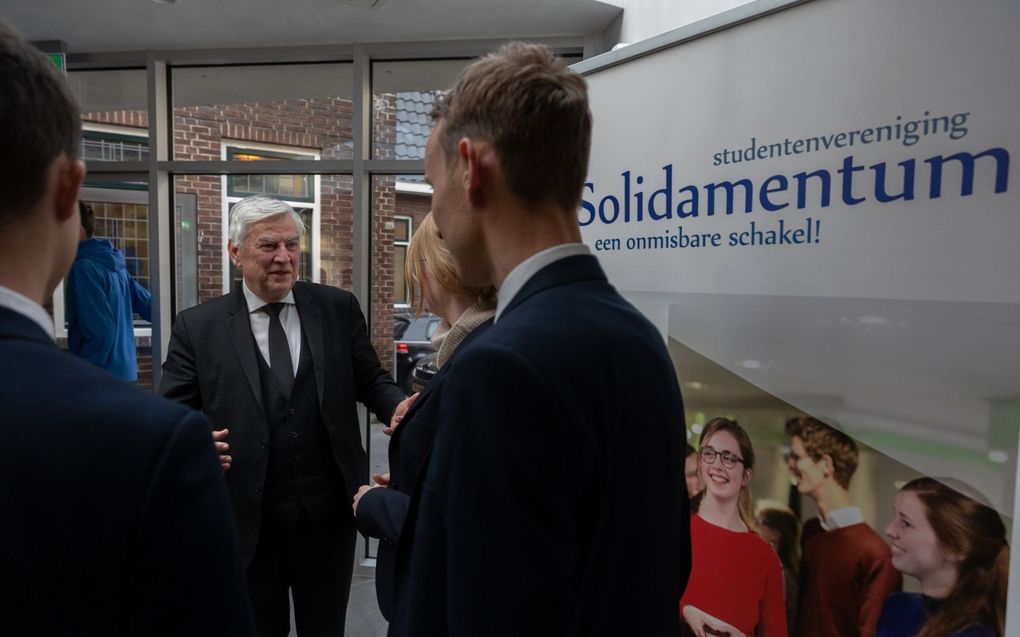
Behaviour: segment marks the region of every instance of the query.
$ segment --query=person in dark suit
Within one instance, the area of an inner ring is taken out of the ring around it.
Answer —
[[[343,636],[353,565],[356,532],[349,502],[367,471],[355,402],[365,404],[387,424],[405,396],[380,363],[372,346],[360,306],[352,294],[336,288],[298,281],[302,224],[299,216],[285,202],[254,195],[235,204],[230,212],[228,253],[244,279],[231,293],[182,312],[175,319],[159,393],[204,412],[218,428],[229,428],[230,468],[226,477],[240,531],[241,548],[260,637],[286,636],[290,628],[289,592],[293,596],[298,635]]]
[[[428,309],[444,319],[431,340],[437,351],[436,363],[439,369],[411,406],[392,435],[388,449],[390,473],[374,477],[376,486],[361,486],[352,503],[358,529],[367,536],[379,539],[375,578],[378,603],[384,617],[391,618],[395,586],[394,558],[415,483],[430,454],[437,430],[440,424],[435,406],[439,404],[447,364],[459,349],[490,327],[495,310],[495,291],[492,286],[468,287],[459,279],[452,256],[443,244],[430,212],[423,220],[409,242],[405,263],[405,279],[410,282],[410,304],[418,313]]]
[[[580,242],[577,213],[589,155],[591,123],[585,82],[544,47],[515,43],[470,64],[433,112],[436,125],[426,146],[426,177],[433,188],[433,215],[463,281],[470,285],[496,284],[500,295],[493,327],[460,349],[449,364],[438,406],[439,429],[424,478],[416,487],[397,553],[398,590],[390,635],[671,635],[679,633],[678,604],[690,566],[689,515],[684,473],[686,435],[676,416],[684,412],[678,382],[661,334],[612,288],[597,261]]]
[[[0,514],[0,615],[5,635],[253,635],[254,629],[227,492],[209,433],[210,422],[197,413],[143,391],[85,361],[58,350],[54,342],[53,321],[41,305],[49,298],[75,258],[79,227],[78,194],[86,169],[75,157],[80,135],[79,109],[53,64],[0,21],[0,280]]]

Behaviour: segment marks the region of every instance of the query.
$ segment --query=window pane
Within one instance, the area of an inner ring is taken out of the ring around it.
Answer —
[[[411,224],[411,218],[405,218],[397,217],[395,220],[394,239],[399,242],[404,242],[409,241],[410,237],[409,227]]]
[[[178,160],[218,160],[227,157],[222,148],[231,140],[251,144],[266,144],[311,152],[306,159],[352,159],[352,94],[353,76],[350,64],[321,64],[267,65],[174,68],[172,72],[174,114],[174,158]]]
[[[145,69],[129,69],[125,70],[76,71],[67,73],[69,85],[79,101],[82,113],[83,132],[80,151],[81,157],[88,161],[141,161],[148,157],[147,87]]]
[[[432,128],[430,115],[433,105],[440,94],[451,86],[460,72],[471,60],[461,59],[405,62],[381,62],[373,64],[373,144],[372,158],[377,159],[423,159],[425,142]]]

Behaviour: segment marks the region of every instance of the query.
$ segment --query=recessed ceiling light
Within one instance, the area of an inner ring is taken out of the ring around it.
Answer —
[[[700,390],[705,386],[701,382],[695,381],[689,381],[684,383],[685,386],[691,389],[696,390]]]
[[[756,360],[746,359],[748,360],[737,361],[737,366],[747,369],[759,369],[762,367],[762,363]]]
[[[991,450],[988,454],[989,460],[996,463],[1002,464],[1006,463],[1009,459],[1009,455],[1006,451],[1000,450]]]
[[[860,316],[857,320],[860,324],[875,325],[884,325],[888,323],[888,321],[886,318],[878,316]]]

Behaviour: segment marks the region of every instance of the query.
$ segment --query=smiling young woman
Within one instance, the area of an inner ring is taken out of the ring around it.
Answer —
[[[1003,637],[1010,552],[1004,524],[996,511],[980,501],[980,495],[961,483],[924,477],[908,482],[896,496],[893,519],[886,529],[892,548],[892,563],[900,572],[918,579],[922,593],[896,593],[886,600],[875,637]]]
[[[787,630],[781,566],[778,558],[766,542],[755,532],[749,487],[753,473],[754,453],[749,436],[737,422],[723,418],[715,418],[708,422],[702,434],[699,452],[699,472],[704,488],[695,498],[694,507],[698,513],[691,518],[692,568],[687,588],[680,602],[680,611],[689,631],[698,637],[723,634],[732,637],[786,637]]]

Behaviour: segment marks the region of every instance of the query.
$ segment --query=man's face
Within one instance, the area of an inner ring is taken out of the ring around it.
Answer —
[[[468,285],[485,285],[490,283],[484,252],[484,246],[479,233],[475,217],[471,212],[464,185],[464,161],[459,158],[448,165],[440,140],[443,124],[440,120],[436,125],[426,144],[425,159],[426,179],[433,189],[432,204],[432,213],[441,237],[453,256],[459,277]]]
[[[787,459],[788,468],[797,481],[797,486],[800,493],[810,494],[818,489],[826,481],[824,457],[815,462],[808,454],[802,440],[799,436],[792,436],[790,447],[790,453]]]
[[[283,299],[291,289],[299,276],[299,265],[300,247],[298,226],[290,214],[280,214],[252,224],[241,246],[228,245],[231,259],[235,266],[241,270],[244,280],[249,289],[266,302],[277,302]]]

